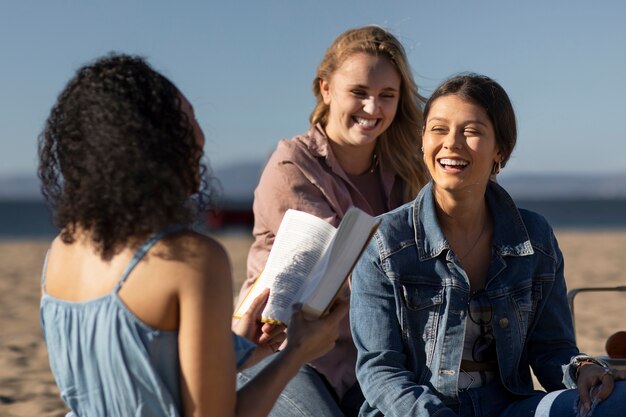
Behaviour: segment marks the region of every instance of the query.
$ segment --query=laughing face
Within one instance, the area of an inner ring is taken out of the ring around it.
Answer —
[[[339,68],[335,71],[330,79],[320,81],[321,92],[325,103],[329,106],[328,122],[325,128],[328,137],[335,143],[341,146],[365,147],[373,151],[376,139],[389,127],[393,120],[398,106],[401,80],[398,72],[388,58],[374,56],[364,53],[358,53],[347,58]]]
[[[433,102],[427,117],[423,138],[424,154],[425,163],[438,189],[453,192],[475,187],[485,188],[494,164],[501,160],[497,147],[493,125],[486,112],[482,107],[455,95],[446,95],[438,98]]]

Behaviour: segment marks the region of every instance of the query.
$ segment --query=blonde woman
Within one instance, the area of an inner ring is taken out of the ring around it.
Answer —
[[[282,140],[266,165],[255,193],[254,206],[255,223],[253,232],[255,239],[248,256],[248,278],[240,291],[245,294],[263,269],[285,210],[292,208],[311,213],[334,225],[339,223],[348,209],[354,205],[372,215],[379,215],[414,198],[427,178],[420,151],[423,98],[419,95],[402,45],[390,32],[378,26],[366,26],[345,31],[330,45],[317,69],[313,90],[317,103],[310,117],[311,128],[306,132],[289,140]],[[342,332],[333,350],[305,366],[283,394],[293,401],[305,398],[309,402],[301,406],[307,416],[307,404],[316,406],[311,415],[355,415],[363,399],[354,372],[356,354],[346,317],[343,323]],[[244,383],[254,370],[240,374],[240,382]],[[324,411],[320,411],[319,404],[324,404]]]

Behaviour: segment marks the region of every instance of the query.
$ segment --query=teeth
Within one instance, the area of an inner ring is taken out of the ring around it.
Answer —
[[[372,127],[376,124],[377,120],[378,119],[367,119],[356,117],[354,117],[355,120],[360,126],[368,128]]]
[[[443,165],[460,166],[464,166],[468,165],[468,162],[466,161],[451,159],[446,158],[442,158],[439,162]]]

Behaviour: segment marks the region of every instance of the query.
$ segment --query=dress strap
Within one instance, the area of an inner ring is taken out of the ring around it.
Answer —
[[[139,262],[152,247],[160,240],[166,236],[180,231],[185,229],[186,227],[182,225],[178,225],[167,229],[157,232],[145,241],[137,250],[126,268],[122,274],[121,277],[114,290],[117,294],[127,279],[130,273]]]

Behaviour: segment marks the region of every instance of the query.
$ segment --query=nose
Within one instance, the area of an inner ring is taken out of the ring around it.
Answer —
[[[363,106],[363,110],[367,113],[373,115],[377,113],[378,109],[378,101],[376,97],[370,96],[364,100]]]
[[[463,132],[452,130],[446,135],[443,146],[448,149],[461,149],[465,137]]]

